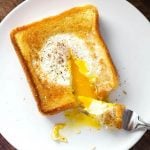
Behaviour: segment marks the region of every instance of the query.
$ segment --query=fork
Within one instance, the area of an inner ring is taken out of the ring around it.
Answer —
[[[143,121],[139,115],[133,111],[128,109],[125,109],[124,113],[123,114],[123,123],[122,125],[123,129],[124,129],[128,131],[144,130],[150,130],[150,124],[145,122],[146,121]]]

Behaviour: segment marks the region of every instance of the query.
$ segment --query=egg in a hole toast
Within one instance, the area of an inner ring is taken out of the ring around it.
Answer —
[[[111,91],[117,88],[119,82],[117,73],[107,48],[101,36],[99,29],[99,18],[98,11],[93,5],[86,5],[81,7],[76,7],[66,11],[56,16],[49,17],[37,22],[14,29],[11,33],[11,39],[17,54],[23,67],[37,103],[40,112],[46,115],[51,115],[68,109],[82,107],[84,111],[89,111],[89,112],[93,118],[93,108],[96,112],[98,106],[101,111],[100,115],[102,115],[101,120],[104,124],[116,127],[121,129],[121,120],[124,107],[123,105],[104,102]],[[102,110],[106,107],[105,111]]]

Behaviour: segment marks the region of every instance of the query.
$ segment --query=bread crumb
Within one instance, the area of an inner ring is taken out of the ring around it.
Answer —
[[[122,90],[123,94],[127,95],[127,92],[123,90],[123,92]]]
[[[96,146],[93,146],[91,150],[96,150]]]
[[[122,85],[121,81],[119,84],[119,87],[123,86]]]
[[[79,134],[81,133],[81,130],[76,130],[76,133]]]

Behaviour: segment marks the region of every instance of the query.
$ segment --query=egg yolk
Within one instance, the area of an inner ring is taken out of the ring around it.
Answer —
[[[72,77],[72,82],[75,94],[75,96],[84,96],[89,97],[96,98],[96,96],[95,92],[94,87],[90,81],[90,80],[87,76],[88,71],[86,65],[86,63],[82,60],[76,60],[72,59],[71,61]]]

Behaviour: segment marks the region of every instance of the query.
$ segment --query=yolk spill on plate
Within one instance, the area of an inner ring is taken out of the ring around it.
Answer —
[[[67,126],[69,126],[71,128],[82,127],[86,126],[91,127],[98,129],[100,128],[100,124],[97,119],[96,119],[89,115],[85,114],[82,112],[81,112],[77,109],[71,109],[73,110],[69,110],[65,112],[65,116],[67,119],[67,123],[66,121]]]
[[[60,130],[61,130],[67,125],[64,123],[57,123],[59,124],[55,124],[55,126],[53,128],[52,135],[52,139],[56,141],[62,142],[66,142],[64,143],[68,142],[67,139],[67,138],[60,134]]]

